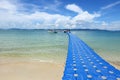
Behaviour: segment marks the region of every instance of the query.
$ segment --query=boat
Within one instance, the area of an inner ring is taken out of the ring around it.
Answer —
[[[59,33],[54,29],[49,29],[48,32],[57,33]]]

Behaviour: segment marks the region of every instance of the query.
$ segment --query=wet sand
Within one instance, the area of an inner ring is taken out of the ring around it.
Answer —
[[[11,60],[13,61],[3,62],[3,60],[0,64],[0,80],[61,80],[63,73],[64,65],[55,63],[45,62],[41,62],[31,61],[33,62],[29,61],[31,62],[27,61],[15,61]]]
[[[120,61],[115,61],[117,62],[113,61],[107,61],[116,68],[120,70]]]
[[[0,80],[61,80],[62,78],[63,73],[64,69],[64,63],[59,63],[39,61],[33,60],[34,61],[28,60],[25,61],[24,59],[2,59],[4,58],[0,59]],[[112,63],[112,66],[113,64],[116,68],[120,69],[120,66],[116,64]]]

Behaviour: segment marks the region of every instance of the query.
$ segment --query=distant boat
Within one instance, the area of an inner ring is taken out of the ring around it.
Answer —
[[[48,32],[52,32],[54,31],[49,29]]]
[[[49,29],[48,32],[57,33],[59,33],[57,31],[53,29]]]
[[[54,31],[54,33],[59,33],[56,31]]]
[[[65,33],[70,32],[70,29],[68,29],[66,30],[62,31]]]

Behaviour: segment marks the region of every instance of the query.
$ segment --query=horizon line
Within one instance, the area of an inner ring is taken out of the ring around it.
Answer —
[[[0,28],[0,30],[66,30],[70,28],[58,29],[60,28],[56,29],[49,29],[51,28],[47,29],[42,28],[44,29],[31,29],[19,28]],[[120,31],[120,30],[110,30],[98,29],[79,29],[75,28],[77,29],[69,29],[74,31],[81,30],[85,30],[98,31]]]

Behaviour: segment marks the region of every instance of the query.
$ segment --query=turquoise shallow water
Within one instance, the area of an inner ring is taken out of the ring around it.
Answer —
[[[66,34],[61,32],[60,32],[56,34],[52,33],[42,30],[0,30],[0,56],[3,57],[24,57],[43,60],[47,60],[58,61],[65,62],[65,60],[67,52],[68,38]],[[85,31],[72,31],[72,33],[78,36],[84,41],[91,47],[101,56],[107,60],[113,62],[117,62],[119,65],[120,59],[120,32],[116,32],[102,31],[88,31],[83,30]]]
[[[76,32],[72,32],[78,36],[91,47],[93,48],[95,52],[96,52],[101,56],[107,60],[113,62],[118,62],[119,65],[120,63],[120,32],[116,32],[104,31],[80,31]]]
[[[63,33],[53,34],[55,33],[48,33],[47,31],[37,30],[0,30],[0,56],[9,57],[27,57],[35,59],[46,60],[51,60],[64,61],[65,59],[65,58],[67,51],[67,35]]]

